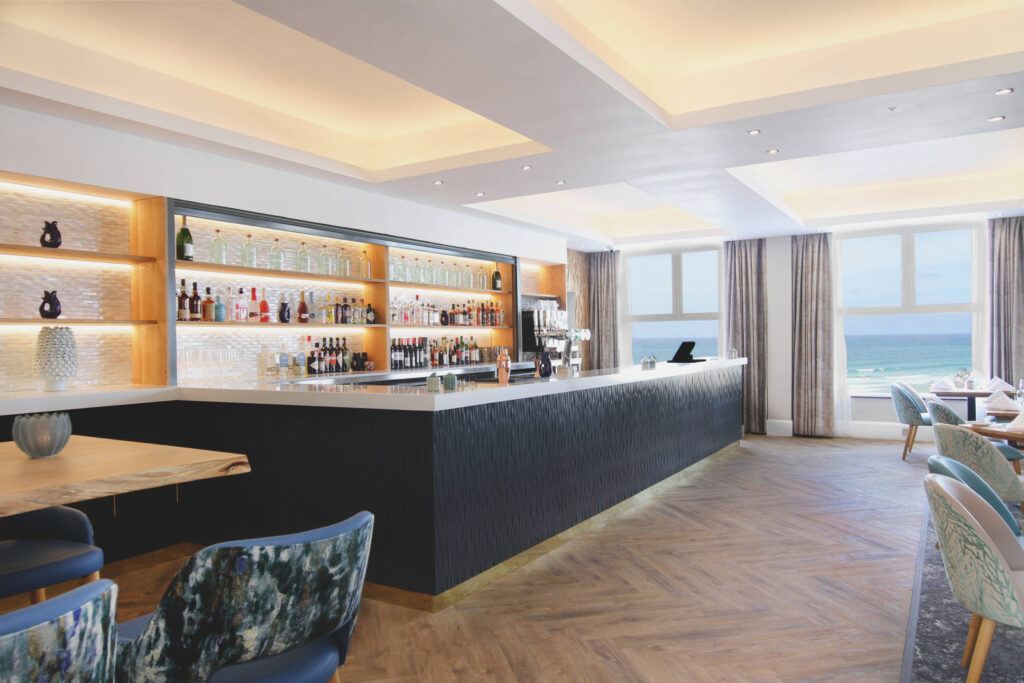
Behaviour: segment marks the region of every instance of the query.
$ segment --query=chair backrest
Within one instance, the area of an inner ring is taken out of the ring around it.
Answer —
[[[1020,627],[1024,625],[1024,600],[1018,593],[1012,578],[1011,567],[1003,553],[1003,549],[1012,550],[1006,543],[1012,543],[1020,553],[1020,546],[1001,519],[979,496],[963,483],[942,475],[930,474],[925,477],[925,487],[950,587],[959,603],[971,612],[1001,623]]]
[[[1017,536],[1021,536],[1021,531],[1019,525],[1007,506],[998,496],[992,488],[976,473],[965,465],[950,458],[939,455],[933,455],[928,458],[928,468],[931,473],[952,477],[965,484],[982,497],[1004,520],[1013,533]]]
[[[946,425],[935,425],[933,429],[935,436],[939,454],[953,459],[967,466],[982,478],[1004,502],[1024,503],[1024,485],[1002,453],[988,440],[965,427]]]
[[[98,683],[108,683],[114,681],[117,585],[108,580],[94,581],[54,598],[26,608],[0,615],[0,661],[4,681],[94,681]]]
[[[923,402],[919,403],[916,393],[903,383],[891,383],[890,392],[899,423],[914,426],[920,426],[925,423],[921,416],[927,409]]]
[[[937,401],[926,401],[927,411],[931,417],[933,425],[937,424],[958,425],[964,424],[964,420],[960,418],[958,414],[945,404]]]
[[[118,649],[118,680],[204,681],[223,667],[285,652],[351,625],[359,607],[373,527],[373,515],[363,511],[341,523],[297,534],[223,543],[203,548],[189,559],[168,586],[151,620],[138,637]]]

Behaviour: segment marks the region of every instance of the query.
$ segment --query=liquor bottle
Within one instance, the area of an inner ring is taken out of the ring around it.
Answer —
[[[242,265],[246,267],[256,267],[258,253],[256,245],[252,240],[252,235],[247,233],[246,239],[241,248],[241,257]]]
[[[311,341],[311,336],[306,336],[304,345],[304,349],[306,361],[305,366],[305,371],[307,375],[316,375],[316,359],[315,354],[319,344],[314,345]]]
[[[337,275],[344,278],[348,278],[352,277],[350,261],[347,252],[345,248],[340,248],[336,260],[336,271]]]
[[[297,309],[297,313],[298,323],[303,324],[309,323],[309,309],[305,300],[304,291],[300,291],[300,300]]]
[[[322,312],[315,301],[313,292],[311,290],[307,306],[309,315],[309,324],[315,324],[318,322],[322,323],[324,319]]]
[[[239,286],[238,295],[235,301],[235,315],[234,320],[241,322],[247,322],[249,319],[248,303],[245,297],[244,289]]]
[[[194,247],[192,237],[190,231],[187,226],[186,217],[182,215],[182,225],[176,237],[176,258],[180,260],[194,261]]]
[[[260,311],[259,302],[256,295],[256,289],[254,286],[251,290],[251,298],[248,304],[248,322],[260,322]]]
[[[261,323],[270,323],[271,321],[269,304],[266,300],[265,295],[265,288],[261,288],[261,297],[259,303],[259,319]]]
[[[396,360],[396,342],[393,337],[390,344],[389,367],[393,370],[397,369]]]
[[[365,324],[371,325],[375,324],[376,313],[372,307],[372,304],[368,303],[366,306],[365,319]]]
[[[201,321],[215,321],[215,307],[216,303],[211,294],[211,288],[206,286],[205,291],[206,295],[202,302],[201,313]]]
[[[359,303],[358,309],[359,313],[358,316],[359,324],[366,324],[366,319],[367,311],[365,301],[363,298],[360,298]]]
[[[331,298],[328,296],[326,302],[317,306],[321,309],[320,314],[321,324],[335,324],[335,305],[331,302]]]
[[[341,359],[340,366],[340,372],[348,372],[350,368],[349,350],[347,346],[346,338],[342,338],[340,350],[339,354]]]
[[[342,324],[351,324],[351,308],[348,302],[347,297],[343,297],[342,312]]]
[[[366,250],[363,250],[359,263],[359,277],[366,280],[371,279],[371,262],[367,254]]]
[[[318,375],[322,373],[321,366],[321,357],[322,353],[320,343],[316,342],[314,345],[314,349],[311,355],[310,362],[310,373],[308,374]]]
[[[210,243],[210,260],[212,263],[223,264],[227,264],[227,244],[220,234],[220,230],[216,228],[215,234]]]
[[[341,302],[340,297],[335,296],[333,306],[333,318],[334,324],[342,324],[343,320],[342,315],[343,315]]]
[[[275,238],[274,243],[269,252],[268,257],[268,268],[275,270],[284,270],[284,253],[282,247],[281,249],[279,238]]]
[[[214,320],[218,322],[226,322],[227,309],[226,305],[221,301],[221,297],[219,295],[215,298],[214,311]]]
[[[333,339],[328,338],[328,372],[334,373],[338,371],[337,347],[336,346]]]
[[[202,299],[198,292],[197,283],[193,281],[192,294],[189,299],[189,321],[202,321]]]
[[[442,308],[440,312],[440,326],[449,326],[449,316],[446,309]]]
[[[324,244],[317,257],[318,273],[324,275],[334,275],[336,270],[336,263],[328,251],[327,245]]]
[[[302,241],[296,253],[295,262],[295,270],[301,272],[310,273],[312,269],[311,267],[312,263],[311,255],[304,241]]]
[[[181,279],[181,291],[177,298],[177,321],[189,321],[189,297],[187,292],[185,279]]]
[[[511,365],[511,360],[506,347],[500,347],[499,354],[497,358],[497,367],[498,383],[502,385],[508,384],[509,380]]]
[[[502,288],[502,280],[501,275],[498,269],[496,261],[494,265],[494,270],[491,279],[491,289],[495,291],[500,291]]]

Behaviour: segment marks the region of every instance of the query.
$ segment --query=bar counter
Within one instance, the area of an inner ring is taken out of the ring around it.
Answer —
[[[741,381],[745,358],[677,366],[662,364],[650,372],[634,368],[585,372],[577,377],[503,386],[468,381],[455,392],[431,393],[421,386],[369,386],[327,381],[217,382],[215,386],[125,387],[67,392],[63,395],[0,396],[0,412],[5,415],[42,410],[70,410],[75,434],[247,453],[253,470],[248,476],[184,485],[172,506],[165,499],[140,502],[137,514],[173,519],[157,546],[187,540],[202,543],[291,532],[334,522],[364,508],[375,513],[377,521],[367,580],[396,589],[435,597],[670,476],[741,438]],[[112,559],[139,549],[116,529],[94,521],[98,542]]]

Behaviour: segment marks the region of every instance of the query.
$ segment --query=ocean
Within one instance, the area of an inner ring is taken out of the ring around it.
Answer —
[[[925,335],[850,335],[846,336],[848,388],[851,394],[889,394],[889,382],[896,380],[904,381],[920,391],[926,391],[932,382],[941,377],[954,374],[961,368],[971,368],[972,362],[971,334],[929,334]],[[652,354],[660,361],[666,361],[672,357],[681,340],[673,338],[633,338],[633,361],[638,364],[643,356]],[[695,338],[694,355],[699,357],[718,356],[717,338]]]

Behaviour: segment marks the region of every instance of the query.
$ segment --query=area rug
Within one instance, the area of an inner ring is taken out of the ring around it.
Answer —
[[[926,509],[919,552],[917,578],[912,601],[901,679],[901,683],[962,683],[966,678],[967,671],[960,663],[972,615],[956,601],[949,586],[940,552],[936,547],[936,534]],[[1024,682],[1024,630],[1000,624],[996,628],[981,682]],[[1018,507],[1014,513],[1023,526],[1022,516]]]

